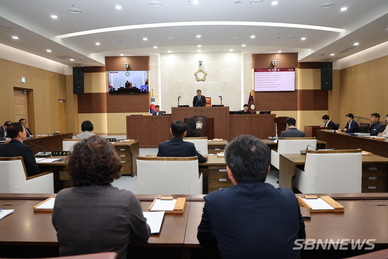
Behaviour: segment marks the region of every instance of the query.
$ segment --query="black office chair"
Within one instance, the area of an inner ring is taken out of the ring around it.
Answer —
[[[334,130],[338,130],[340,125],[339,123],[334,123],[335,125]]]
[[[359,128],[361,133],[368,133],[369,131],[370,124],[368,123],[360,123],[360,124]]]

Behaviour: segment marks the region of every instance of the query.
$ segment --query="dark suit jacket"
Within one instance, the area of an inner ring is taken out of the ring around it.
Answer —
[[[197,162],[202,163],[207,161],[207,159],[200,154],[196,149],[193,143],[184,141],[183,140],[182,138],[174,137],[170,140],[165,142],[163,142],[159,144],[157,156],[160,157],[184,157],[197,156],[199,161]]]
[[[27,137],[29,137],[29,135],[32,135],[34,134],[30,131],[30,129],[26,127],[25,128]],[[28,136],[27,131],[29,134]]]
[[[163,111],[159,111],[157,114],[157,112],[153,112],[152,115],[154,116],[158,116],[163,114],[164,112]]]
[[[264,183],[244,182],[228,188],[213,192],[204,197],[205,201],[201,222],[198,228],[197,238],[202,246],[209,247],[217,245],[222,258],[242,258],[246,259],[253,258],[279,259],[280,258],[300,258],[300,250],[293,250],[295,240],[299,238],[305,238],[305,232],[304,223],[300,213],[299,206],[294,194],[290,189],[284,188],[274,188],[271,184]]]
[[[336,127],[334,122],[330,121],[329,121],[327,126],[325,127],[331,127],[329,128],[335,129]]]
[[[199,99],[197,95],[195,97],[194,95],[193,102],[193,107],[204,107],[206,105],[206,101],[205,96],[201,95]]]
[[[12,139],[9,143],[4,145],[0,146],[0,157],[13,157],[22,156],[23,158],[26,169],[29,176],[38,174],[41,172],[40,171],[35,159],[34,153],[31,147],[26,145],[15,139]]]
[[[379,121],[375,123],[370,125],[369,131],[371,136],[377,136],[379,132],[380,133],[383,132],[385,129],[385,125],[384,125],[380,122]]]
[[[141,244],[146,243],[150,234],[149,228],[143,215],[140,203],[134,194],[127,190],[120,190],[110,185],[106,186],[93,186],[74,187],[63,189],[57,194],[52,215],[52,223],[57,232],[57,237],[59,245],[59,252],[60,256],[65,256],[112,251],[118,253],[120,259],[127,259],[127,248],[129,241],[136,244]]]
[[[349,124],[348,122],[345,127],[344,126],[344,130],[345,128],[347,129],[346,133],[351,133],[360,132],[359,125],[356,121],[352,120]]]
[[[5,133],[4,126],[0,126],[0,138],[5,138],[6,137]]]
[[[293,127],[281,132],[280,137],[305,137],[305,133],[304,132],[299,130],[296,128]]]

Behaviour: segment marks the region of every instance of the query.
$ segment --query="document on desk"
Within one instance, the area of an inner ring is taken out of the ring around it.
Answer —
[[[13,213],[14,211],[14,209],[3,209],[1,210],[0,211],[0,220],[9,215]]]
[[[151,211],[173,211],[175,207],[175,205],[177,201],[177,199],[170,199],[166,200],[162,199],[157,199],[152,208]]]
[[[39,163],[50,163],[54,162],[59,161],[62,159],[60,158],[36,158],[36,162]]]
[[[304,201],[314,210],[334,210],[334,208],[325,201],[323,199],[319,198],[313,199],[309,199],[303,198]]]
[[[143,212],[144,217],[147,219],[147,224],[150,226],[151,234],[156,234],[160,233],[161,226],[163,221],[165,212],[163,211],[159,211],[157,212]]]
[[[41,203],[37,206],[36,205],[35,209],[42,210],[52,210],[54,207],[55,202],[55,198],[51,197],[50,198]]]

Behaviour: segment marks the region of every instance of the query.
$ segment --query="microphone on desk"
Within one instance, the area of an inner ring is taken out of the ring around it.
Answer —
[[[182,97],[180,96],[179,95],[177,101],[178,99],[178,108],[179,106],[179,99]]]
[[[38,157],[47,157],[51,155],[51,152],[46,152],[44,147],[40,145],[34,144],[36,143],[28,142],[29,145],[33,145],[39,147],[43,149],[43,153],[41,152],[39,152],[35,155]]]
[[[319,149],[310,145],[307,145],[305,150],[300,150],[301,154],[304,155],[307,153],[308,147],[310,147],[314,149],[312,150],[317,150]]]

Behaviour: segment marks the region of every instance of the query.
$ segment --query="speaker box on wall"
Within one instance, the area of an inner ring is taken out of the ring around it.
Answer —
[[[84,94],[84,71],[83,67],[73,67],[73,94]]]
[[[321,90],[332,90],[332,62],[322,62],[321,65]]]

